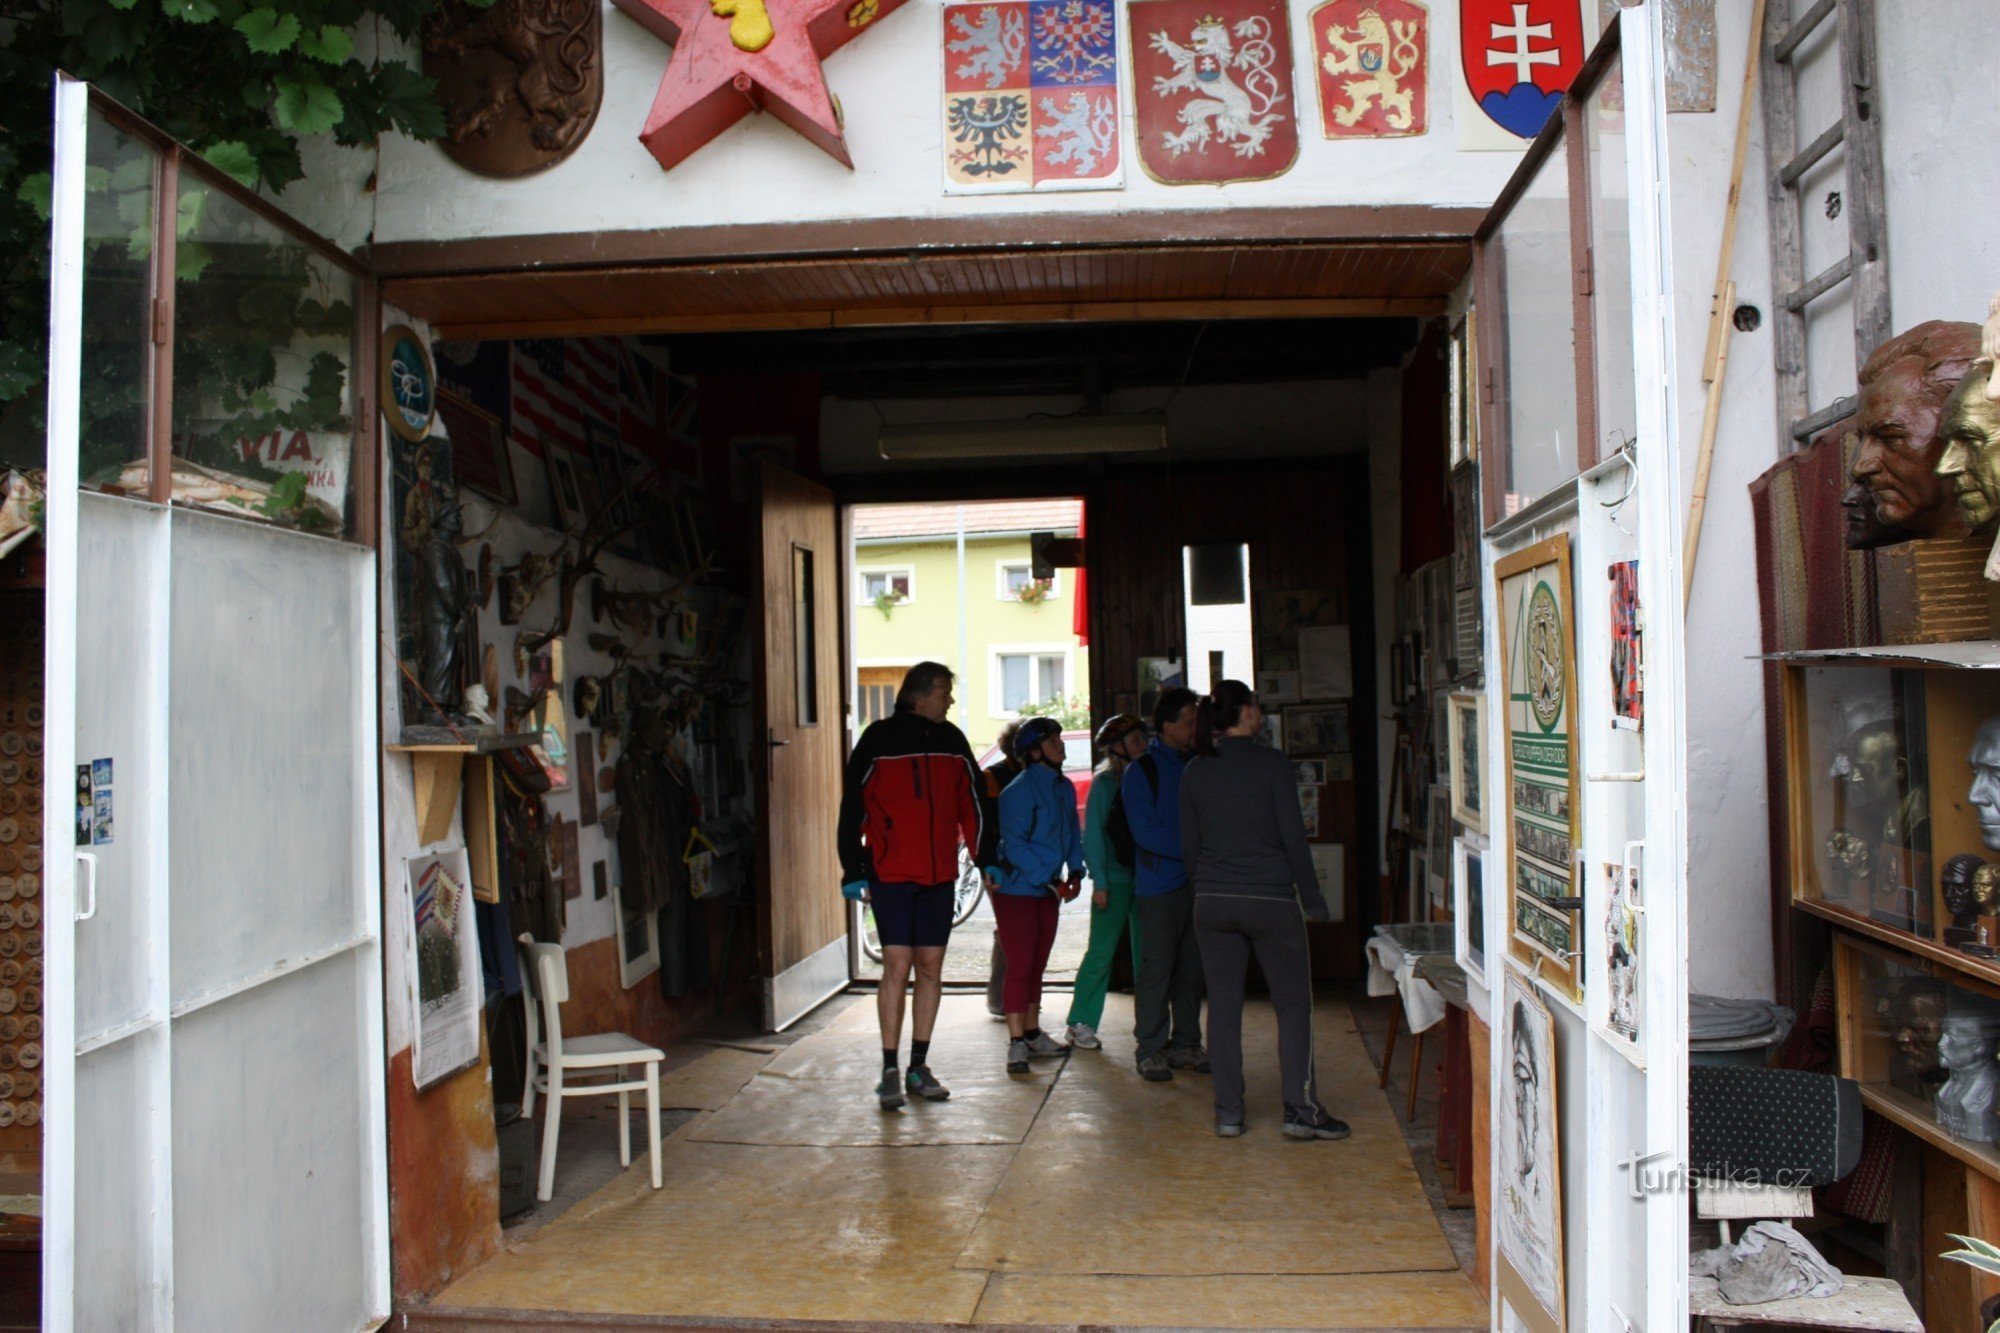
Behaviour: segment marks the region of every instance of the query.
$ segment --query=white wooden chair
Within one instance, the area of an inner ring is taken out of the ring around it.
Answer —
[[[538,1091],[547,1097],[537,1197],[544,1202],[551,1200],[563,1098],[617,1094],[619,1105],[618,1127],[621,1165],[631,1165],[629,1102],[631,1092],[645,1092],[652,1188],[662,1188],[659,1075],[663,1052],[621,1032],[564,1038],[559,1006],[569,998],[565,950],[559,945],[536,942],[525,933],[518,937],[526,981],[526,1073],[522,1115],[532,1116]],[[568,1082],[573,1071],[590,1081]],[[635,1065],[642,1072],[637,1078],[630,1074]]]

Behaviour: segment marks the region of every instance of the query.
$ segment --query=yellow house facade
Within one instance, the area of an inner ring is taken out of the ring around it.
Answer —
[[[867,506],[854,509],[854,548],[848,589],[854,668],[854,722],[859,728],[892,710],[896,687],[906,669],[922,659],[944,662],[958,673],[956,720],[979,755],[1024,706],[1083,696],[1088,688],[1088,651],[1075,634],[1076,570],[1058,569],[1046,585],[1032,579],[1032,534],[1077,535],[1081,502],[1057,501]]]

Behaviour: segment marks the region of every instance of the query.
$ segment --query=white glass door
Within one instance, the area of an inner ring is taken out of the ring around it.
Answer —
[[[49,1329],[369,1328],[388,1315],[376,743],[375,554],[350,537],[368,469],[351,466],[374,441],[355,322],[365,278],[344,257],[285,226],[78,82],[56,87],[48,458],[45,713],[46,1044],[44,1326]],[[244,385],[260,377],[258,410],[280,415],[316,459],[303,494],[262,465],[243,422]],[[289,292],[319,315],[296,329],[216,317]]]

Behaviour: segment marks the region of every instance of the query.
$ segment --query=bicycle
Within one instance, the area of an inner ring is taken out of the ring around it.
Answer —
[[[985,894],[984,877],[968,851],[961,846],[958,856],[958,876],[954,886],[953,928],[961,926],[971,917]],[[861,944],[864,955],[872,962],[879,964],[882,960],[882,951],[871,908],[865,904],[861,907]]]

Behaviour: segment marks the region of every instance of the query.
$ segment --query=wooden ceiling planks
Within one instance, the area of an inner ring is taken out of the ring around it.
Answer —
[[[1470,266],[1468,243],[1426,238],[1414,241],[1349,241],[934,251],[631,266],[560,268],[388,278],[385,299],[433,323],[445,338],[478,338],[974,321],[980,322],[1328,315],[1423,315],[1437,313]]]

